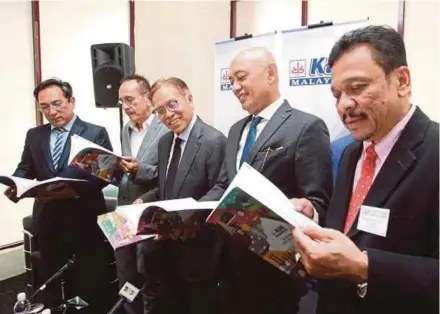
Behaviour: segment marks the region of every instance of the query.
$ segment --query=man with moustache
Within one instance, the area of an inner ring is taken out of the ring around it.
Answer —
[[[195,115],[193,97],[188,87],[184,81],[175,77],[158,80],[153,85],[149,95],[153,106],[153,111],[171,131],[159,140],[159,183],[158,188],[140,197],[145,202],[193,197],[196,201],[203,197],[215,184],[224,158],[225,136],[220,132],[204,122]],[[161,259],[160,296],[162,300],[159,313],[180,314],[195,314],[218,313],[217,295],[218,286],[216,277],[217,259],[221,243],[219,238],[212,226],[202,226],[195,235],[193,227],[188,225],[180,229],[169,239],[158,240],[162,248]]]
[[[73,199],[36,199],[33,207],[32,228],[36,235],[38,249],[41,254],[44,277],[44,281],[54,274],[75,254],[75,264],[64,274],[66,281],[66,299],[78,295],[90,304],[87,310],[93,313],[102,313],[108,311],[114,298],[109,295],[109,280],[103,265],[107,264],[103,235],[96,222],[97,216],[106,212],[106,207],[102,189],[106,183],[68,164],[68,159],[70,152],[70,136],[76,134],[107,149],[112,150],[108,134],[105,128],[81,120],[74,112],[75,100],[71,84],[57,79],[48,79],[37,85],[34,90],[38,110],[43,113],[49,123],[30,129],[27,133],[21,160],[13,175],[19,177],[41,181],[56,177],[61,177],[87,180],[86,185],[78,187],[79,198]],[[48,308],[61,304],[60,285],[59,281],[54,281],[46,289],[49,293],[48,298],[43,301]],[[16,198],[16,189],[8,188],[4,193],[11,199]]]
[[[216,185],[202,200],[219,200],[243,162],[247,162],[278,187],[288,198],[293,199],[294,207],[307,216],[316,220],[324,218],[326,209],[332,192],[332,170],[329,134],[325,123],[317,117],[295,109],[280,95],[278,71],[272,53],[265,48],[256,47],[241,52],[233,60],[230,67],[230,78],[233,92],[249,115],[232,126],[229,132],[222,172]],[[300,297],[307,291],[304,284],[288,276],[247,249],[227,240],[225,244],[223,270],[220,286],[224,298],[223,302],[225,314],[239,313],[266,314],[272,313],[289,314],[297,312]]]
[[[148,96],[151,86],[147,79],[140,75],[135,74],[123,78],[119,90],[119,103],[130,120],[122,130],[122,154],[124,158],[119,165],[125,172],[119,187],[118,200],[118,205],[125,205],[132,204],[137,197],[149,191],[157,186],[157,172],[158,156],[157,149],[159,138],[169,130],[151,112],[151,105]],[[142,256],[154,250],[155,243],[151,241],[145,241],[140,243],[119,248],[115,252],[117,271],[120,288],[128,281],[133,284],[139,281],[139,277],[144,276],[148,284],[149,275],[144,269]],[[144,308],[142,297],[138,297],[132,303],[126,302],[124,307],[127,314],[144,314]],[[154,304],[154,288],[147,285],[144,290],[145,298],[145,306],[152,311]]]
[[[410,101],[411,83],[403,39],[393,28],[380,26],[368,26],[345,34],[334,46],[329,56],[329,64],[332,69],[332,89],[340,117],[352,135],[357,141],[346,148],[343,154],[334,191],[327,214],[325,225],[328,229],[307,228],[293,231],[306,270],[313,276],[323,278],[319,291],[318,313],[330,314],[359,313],[438,313],[439,305],[439,125],[431,120]]]

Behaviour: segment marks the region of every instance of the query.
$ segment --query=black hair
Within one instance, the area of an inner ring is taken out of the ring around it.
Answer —
[[[51,86],[58,86],[62,91],[65,98],[69,100],[73,95],[73,90],[70,84],[69,83],[56,78],[51,78],[46,80],[45,80],[38,84],[35,88],[33,92],[34,97],[38,100],[38,96],[41,91]]]
[[[392,28],[387,26],[367,26],[349,32],[345,34],[336,42],[331,51],[328,62],[331,69],[343,54],[352,50],[360,45],[368,45],[372,51],[372,56],[374,60],[383,70],[387,74],[398,67],[403,66],[407,66],[406,49],[402,38],[399,33]]]
[[[133,81],[133,80],[137,82],[139,86],[139,91],[141,94],[145,94],[150,92],[151,86],[149,82],[144,76],[137,74],[134,74],[126,76],[121,80],[120,85],[125,82],[128,81]]]

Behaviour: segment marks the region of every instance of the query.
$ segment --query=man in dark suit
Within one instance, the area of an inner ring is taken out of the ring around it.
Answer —
[[[266,48],[252,48],[242,52],[233,60],[230,69],[233,91],[249,115],[232,126],[229,132],[226,148],[226,155],[219,180],[213,189],[202,200],[219,200],[244,161],[248,163],[276,185],[288,198],[293,199],[297,209],[311,218],[317,219],[323,217],[332,192],[332,171],[329,135],[327,128],[322,120],[314,116],[292,108],[287,101],[282,98],[279,91],[278,71],[272,54]],[[219,285],[226,299],[222,302],[226,307],[223,313],[259,313],[263,314],[276,313],[295,313],[301,296],[305,293],[305,286],[288,276],[246,249],[234,243],[227,243],[224,259],[224,271]]]
[[[335,187],[326,218],[326,227],[332,228],[293,230],[305,269],[312,275],[328,279],[322,281],[319,291],[318,313],[400,313],[438,313],[439,297],[439,176],[439,125],[428,118],[421,109],[410,103],[411,83],[403,39],[394,29],[380,26],[368,26],[345,34],[334,46],[330,54],[329,64],[332,68],[332,90],[336,99],[338,113],[350,132],[357,141],[346,148],[343,154]]]
[[[130,120],[122,130],[122,155],[126,158],[121,161],[120,167],[126,172],[119,187],[118,200],[118,205],[126,205],[131,204],[141,195],[149,191],[157,186],[158,150],[158,141],[168,130],[160,120],[151,113],[151,104],[148,98],[148,93],[151,87],[147,79],[139,75],[131,75],[124,78],[119,89],[119,103]],[[144,275],[148,281],[148,275],[143,268],[142,252],[152,251],[155,243],[151,241],[144,242],[119,248],[115,252],[117,270],[120,288],[128,281],[132,283],[136,282],[140,276]],[[137,297],[132,303],[127,302],[123,305],[127,314],[144,314],[144,306],[141,297]],[[146,304],[150,303],[149,307],[152,307],[154,293],[150,293],[150,287],[146,286],[144,290]]]
[[[106,259],[103,235],[99,229],[96,220],[97,215],[107,212],[102,190],[106,184],[94,177],[67,164],[70,151],[70,136],[76,134],[110,150],[112,147],[106,129],[83,121],[74,114],[75,99],[70,84],[56,79],[49,79],[39,84],[34,91],[38,108],[50,123],[29,130],[26,137],[22,158],[13,175],[29,179],[44,180],[56,177],[83,179],[89,181],[78,189],[79,199],[36,199],[33,210],[33,230],[35,231],[39,249],[44,267],[45,278],[49,277],[65,264],[73,254],[77,259],[66,282],[67,296],[78,295],[92,305],[89,310],[97,312],[107,310],[112,299],[107,295],[109,286],[109,277],[106,273]],[[60,303],[59,283],[53,282],[47,288],[51,293],[46,305],[56,305]],[[9,198],[14,198],[16,189],[8,189],[5,193]]]
[[[222,133],[205,123],[195,115],[192,96],[188,87],[185,82],[178,78],[174,77],[157,81],[151,88],[150,97],[155,113],[171,131],[163,136],[159,142],[159,187],[140,197],[145,202],[193,197],[196,201],[203,197],[214,185],[217,180],[224,156],[226,138]],[[159,313],[196,314],[217,313],[218,308],[217,295],[216,261],[220,250],[221,240],[212,226],[203,226],[197,233],[196,237],[188,237],[188,233],[193,233],[191,226],[187,226],[173,234],[173,239],[161,240],[161,264],[162,273],[160,285],[163,295]]]

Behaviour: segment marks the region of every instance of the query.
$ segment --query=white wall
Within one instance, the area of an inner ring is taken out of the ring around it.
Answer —
[[[404,37],[406,44],[408,62],[411,73],[413,95],[412,96],[412,102],[417,105],[429,116],[436,121],[440,121],[440,78],[439,74],[440,66],[440,24],[440,1],[419,0],[417,1],[407,1],[405,11],[405,24]]]
[[[213,123],[214,101],[214,42],[229,38],[229,16],[230,6],[229,1],[136,1],[135,6],[135,41],[136,65],[138,73],[143,74],[152,82],[163,76],[176,76],[182,78],[189,86],[193,94],[197,114],[208,123]]]
[[[32,93],[34,85],[33,74],[33,64],[31,6],[31,2],[0,2],[0,41],[2,45],[0,52],[1,67],[0,74],[0,82],[1,90],[0,115],[2,119],[0,125],[0,145],[2,149],[0,153],[0,175],[11,175],[20,159],[27,130],[36,125],[35,114],[35,107]],[[16,204],[9,201],[3,194],[4,186],[0,184],[0,246],[22,240],[22,218],[30,214],[33,202],[28,199],[22,200]]]
[[[115,151],[120,153],[119,124],[119,112],[117,108],[99,109],[95,107],[94,99],[90,49],[93,44],[118,42],[129,43],[129,5],[127,0],[106,0],[84,1],[67,0],[58,2],[40,1],[41,41],[41,58],[43,79],[55,76],[71,83],[76,101],[76,112],[81,119],[106,127]]]
[[[280,30],[292,29],[301,26],[301,0],[263,0],[259,1],[238,1],[236,10],[237,14],[237,24],[236,28],[237,36],[243,35],[244,33],[253,34],[260,34]]]

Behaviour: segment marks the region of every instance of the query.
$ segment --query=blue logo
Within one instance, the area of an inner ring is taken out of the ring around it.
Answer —
[[[331,84],[331,70],[328,64],[328,60],[325,56],[320,58],[303,59],[295,60],[291,60],[289,63],[290,72],[289,70],[289,86],[295,86],[320,85]]]

